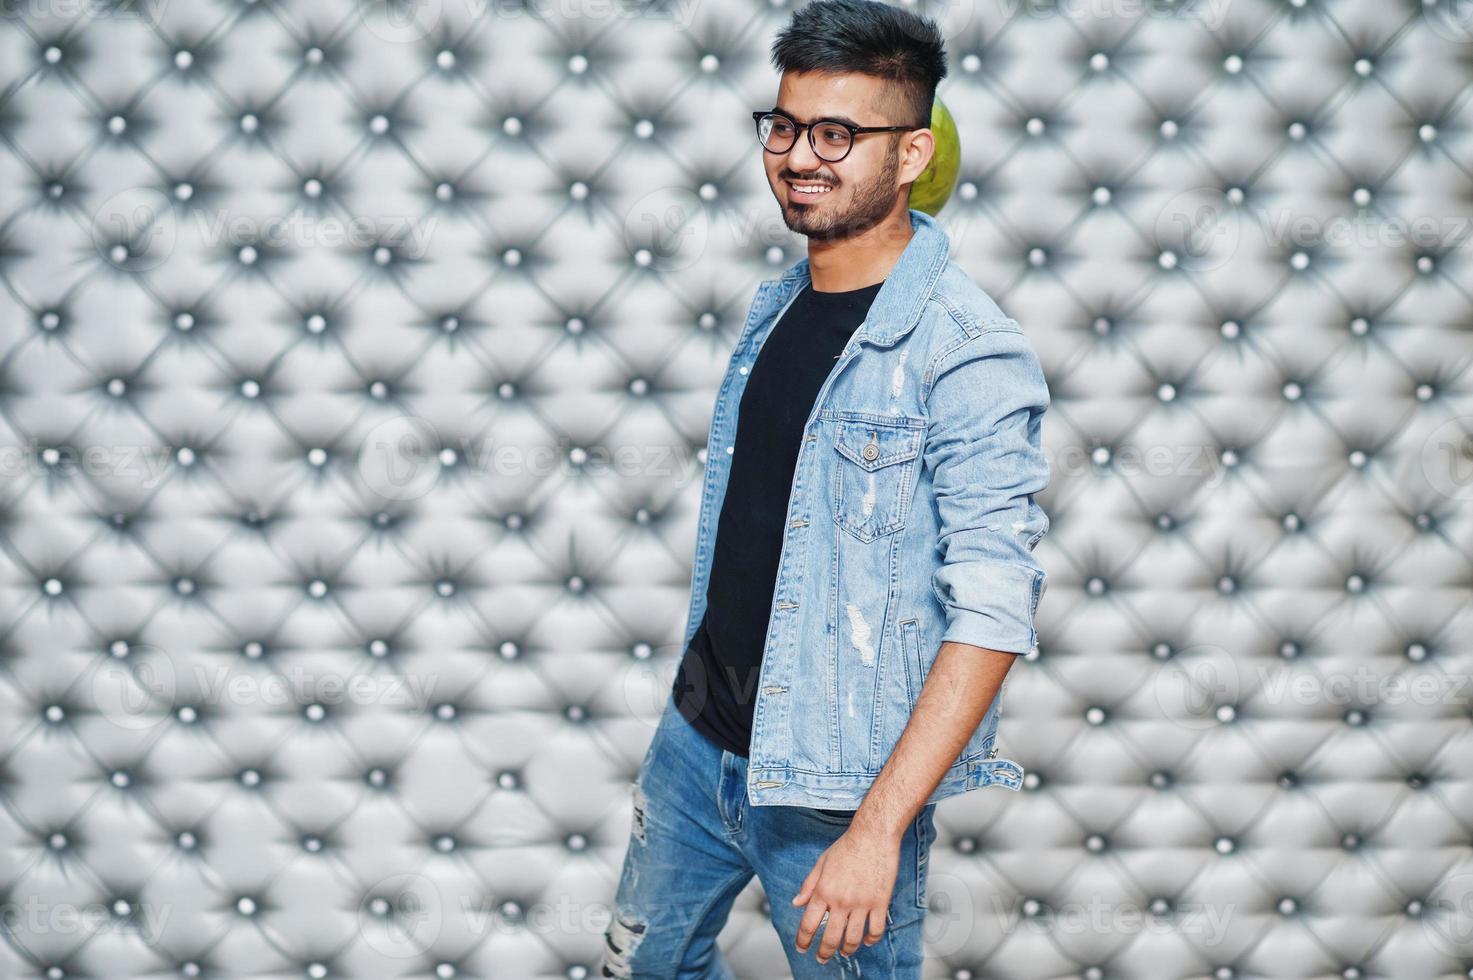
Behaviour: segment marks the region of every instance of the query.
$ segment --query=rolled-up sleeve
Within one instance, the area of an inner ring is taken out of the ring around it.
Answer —
[[[936,595],[946,609],[947,626],[942,639],[1011,653],[1026,653],[1037,644],[1033,618],[1046,585],[1046,573],[1032,552],[1049,527],[1048,517],[1033,497],[1048,485],[1049,467],[1041,447],[1041,419],[1051,400],[1039,359],[1013,320],[1003,325],[989,326],[939,357],[927,399],[929,420],[924,462],[931,472],[940,525],[937,545],[942,561],[931,581]]]

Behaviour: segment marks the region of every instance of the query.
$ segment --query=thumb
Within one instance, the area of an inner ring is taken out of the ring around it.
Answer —
[[[821,856],[819,860],[805,878],[798,892],[791,901],[794,906],[801,906],[806,905],[810,898],[819,875],[819,871],[824,860]]]

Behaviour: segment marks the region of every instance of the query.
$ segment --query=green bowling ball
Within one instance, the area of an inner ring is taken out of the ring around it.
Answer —
[[[912,183],[909,198],[909,207],[934,215],[941,210],[951,195],[958,177],[960,161],[960,148],[959,137],[955,122],[949,110],[939,97],[934,98],[930,127],[935,139],[935,150],[928,168]]]

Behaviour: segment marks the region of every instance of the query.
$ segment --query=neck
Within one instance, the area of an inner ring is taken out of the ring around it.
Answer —
[[[808,250],[809,268],[814,290],[824,292],[842,292],[859,289],[881,281],[888,276],[914,234],[908,210],[902,208],[898,214],[852,237],[823,240],[810,238]]]

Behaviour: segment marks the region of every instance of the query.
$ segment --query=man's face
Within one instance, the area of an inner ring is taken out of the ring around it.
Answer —
[[[769,183],[779,203],[788,229],[811,238],[830,239],[848,238],[882,223],[901,206],[909,186],[929,164],[932,143],[929,130],[858,135],[845,158],[835,163],[820,159],[814,152],[805,128],[786,154],[761,151]],[[911,121],[889,118],[879,107],[886,103],[882,96],[892,83],[864,74],[783,73],[776,107],[802,124],[825,118],[844,118],[862,126],[906,125]],[[793,185],[828,187],[818,194],[806,194]]]

